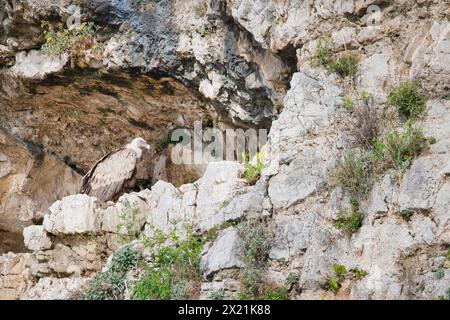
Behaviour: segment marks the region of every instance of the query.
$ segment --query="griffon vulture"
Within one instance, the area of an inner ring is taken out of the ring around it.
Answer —
[[[137,138],[125,147],[117,150],[105,156],[95,164],[91,170],[86,175],[83,179],[80,193],[95,197],[104,202],[111,201],[115,201],[130,188],[134,187],[137,165],[137,160],[141,158],[144,150],[149,150],[150,146],[141,138]]]

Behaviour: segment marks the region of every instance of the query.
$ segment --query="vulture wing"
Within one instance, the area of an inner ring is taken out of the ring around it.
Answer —
[[[134,176],[136,171],[137,158],[135,152],[127,148],[123,148],[107,155],[97,162],[91,170],[87,173],[82,182],[81,193],[98,198],[100,200],[105,202],[111,200],[120,193],[123,192],[126,185]]]

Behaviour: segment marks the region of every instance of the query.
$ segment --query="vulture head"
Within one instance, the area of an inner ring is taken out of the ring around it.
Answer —
[[[137,137],[139,138],[135,138],[131,143],[126,146],[126,148],[133,150],[136,154],[137,159],[141,158],[144,150],[150,150],[150,145],[146,143],[146,142],[143,138]]]

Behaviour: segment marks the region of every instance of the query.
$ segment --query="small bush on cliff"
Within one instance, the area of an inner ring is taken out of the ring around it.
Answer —
[[[128,201],[126,201],[122,203],[124,207],[119,215],[120,222],[117,228],[120,235],[124,243],[129,243],[138,238],[141,231],[137,226],[137,218],[139,213],[139,209],[136,204],[132,204]]]
[[[244,266],[241,271],[241,275],[243,284],[243,289],[239,295],[240,299],[248,299],[255,300],[263,298],[267,294],[273,296],[277,294],[274,290],[277,290],[281,288],[268,288],[267,284],[265,280],[266,265],[272,241],[268,231],[262,222],[255,220],[250,220],[242,223],[237,226],[238,230],[238,234],[243,244],[243,248]],[[272,290],[270,294],[269,290]]]
[[[352,274],[353,276],[356,280],[360,280],[367,276],[368,275],[367,271],[364,270],[358,267],[356,267],[349,270]]]
[[[262,300],[287,300],[288,298],[288,290],[285,288],[277,288],[273,289],[270,289],[263,293],[261,297],[259,298]]]
[[[358,201],[354,198],[351,198],[350,203],[350,210],[346,210],[342,209],[337,213],[339,219],[333,225],[338,229],[343,230],[346,232],[351,234],[357,232],[361,226],[364,215],[360,210]]]
[[[339,290],[342,286],[342,282],[346,279],[350,278],[356,280],[360,280],[367,276],[367,272],[358,267],[352,268],[348,271],[345,265],[333,264],[332,268],[335,275],[329,277],[325,284],[325,288],[335,294],[337,294]]]
[[[176,299],[189,298],[189,285],[201,281],[200,262],[200,255],[203,248],[203,241],[188,228],[186,238],[182,238],[173,231],[169,232],[166,236],[161,230],[154,230],[154,236],[145,240],[145,247],[152,251],[151,261],[153,262],[148,267],[145,275],[134,285],[132,298],[136,300],[171,299]]]
[[[344,108],[348,111],[353,111],[355,107],[355,101],[349,96],[345,96],[343,102]]]
[[[241,294],[241,297],[254,297],[258,296],[260,292],[261,278],[270,247],[269,241],[266,236],[265,228],[258,220],[250,220],[242,223],[237,226],[238,233],[243,243],[243,249],[242,254],[244,257],[244,261],[245,265],[242,271],[244,290]]]
[[[128,272],[138,265],[138,263],[141,259],[141,255],[139,251],[130,247],[124,247],[116,252],[113,257],[111,264],[108,270],[104,272],[98,273],[90,283],[89,288],[83,297],[88,300],[118,300],[123,298],[123,293],[125,290],[125,283]]]
[[[55,29],[49,24],[43,25],[49,29],[44,33],[46,42],[42,47],[43,52],[50,55],[59,55],[63,53],[68,53],[71,55],[75,55],[82,51],[95,47],[97,43],[96,40],[96,34],[99,27],[92,22],[82,23],[78,28],[68,29],[61,28]]]
[[[408,81],[401,84],[399,86],[392,89],[388,97],[389,103],[397,107],[399,114],[403,115],[407,117],[413,117],[418,115],[422,113],[425,109],[426,100],[427,100],[426,96],[420,92],[418,88],[417,83],[412,81]]]
[[[326,70],[330,72],[334,72],[343,77],[354,77],[358,70],[358,65],[359,59],[354,55],[350,53],[346,52],[341,54],[337,56],[333,54],[331,50],[324,41],[319,41],[316,47],[313,59],[313,65],[318,66],[323,66]]]
[[[334,272],[334,276],[328,278],[326,284],[326,288],[331,291],[335,294],[338,292],[341,287],[341,282],[345,279],[345,275],[347,271],[345,266],[343,265],[333,264],[332,268]]]
[[[333,180],[335,184],[341,186],[346,190],[353,194],[366,194],[372,183],[372,175],[371,168],[373,159],[371,153],[365,152],[356,152],[351,150],[346,152],[343,158],[339,163],[333,175]]]
[[[258,181],[265,166],[263,159],[263,154],[261,153],[257,153],[254,161],[250,161],[248,157],[249,156],[244,156],[244,169],[245,167],[244,176],[245,180],[251,185],[253,185]]]
[[[409,167],[415,157],[421,154],[435,139],[426,139],[421,129],[414,126],[413,121],[407,121],[405,128],[399,129],[390,129],[385,133],[375,138],[372,146],[373,150],[361,152],[347,151],[342,159],[339,163],[333,175],[333,180],[335,184],[342,187],[353,195],[365,195],[372,185],[375,180],[376,175],[385,173],[388,169],[394,169],[400,174]],[[368,128],[369,131],[377,130]]]
[[[343,77],[354,77],[356,74],[358,70],[358,63],[359,61],[357,57],[353,55],[348,53],[345,53],[338,57],[336,61],[329,66],[329,70],[338,74]]]
[[[333,56],[331,51],[326,44],[322,41],[318,41],[315,51],[313,59],[313,65],[316,66],[322,66],[326,68],[328,71],[328,66],[330,66],[333,62]]]
[[[351,128],[351,133],[355,139],[356,145],[361,147],[366,150],[372,150],[374,142],[379,135],[382,129],[382,123],[376,109],[368,105],[364,105],[355,109],[353,115],[356,121],[355,125]]]
[[[428,146],[427,140],[424,136],[423,131],[419,128],[414,127],[412,122],[408,121],[404,130],[391,129],[384,135],[375,141],[374,149],[374,153],[379,165],[379,169],[384,170],[392,168],[401,171],[405,170],[411,163],[414,158],[420,154],[422,150]]]

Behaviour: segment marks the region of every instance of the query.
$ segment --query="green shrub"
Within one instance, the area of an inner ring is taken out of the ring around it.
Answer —
[[[209,299],[214,300],[223,300],[225,297],[225,291],[223,288],[215,291],[212,291],[208,296]]]
[[[141,300],[156,299],[167,300],[171,298],[172,290],[171,274],[169,270],[165,269],[161,269],[159,270],[151,268],[147,272],[133,287],[133,300]]]
[[[145,247],[152,251],[151,259],[152,263],[147,269],[146,274],[134,285],[132,298],[137,300],[172,299],[182,299],[186,298],[188,294],[186,290],[189,281],[196,282],[201,280],[200,263],[200,257],[204,242],[196,235],[192,231],[188,229],[184,240],[173,231],[166,235],[159,230],[155,230],[154,237],[145,239]]]
[[[318,41],[313,58],[313,66],[323,66],[327,71],[336,73],[343,77],[353,77],[356,75],[358,68],[358,63],[359,61],[357,57],[351,54],[346,52],[336,57],[328,47],[327,44],[322,41]]]
[[[363,90],[360,94],[360,97],[362,101],[365,105],[369,105],[372,99],[371,93],[370,95],[367,91]]]
[[[348,276],[350,272],[356,280],[360,280],[365,277],[369,273],[357,267],[352,268],[347,271],[347,269],[344,265],[334,264],[332,266],[334,275],[328,278],[325,284],[325,288],[335,294],[338,292],[342,285],[342,283]]]
[[[318,66],[322,66],[326,68],[333,63],[333,56],[331,51],[323,41],[318,41],[313,59],[313,65],[317,67]]]
[[[372,182],[372,174],[371,170],[373,157],[370,153],[365,152],[357,153],[350,150],[345,153],[343,159],[338,164],[336,169],[333,174],[333,182],[353,194],[365,194],[371,186]]]
[[[339,280],[333,277],[329,277],[326,283],[326,288],[335,294],[338,292],[341,287],[341,284]]]
[[[384,136],[375,141],[374,150],[376,158],[380,165],[379,169],[384,170],[391,168],[402,171],[408,168],[414,158],[420,154],[422,150],[428,146],[427,140],[424,136],[423,131],[419,128],[415,128],[412,122],[408,121],[405,130],[401,131],[393,129],[389,130]]]
[[[361,269],[361,268],[356,267],[349,270],[357,280],[360,280],[368,275],[368,273],[366,271]]]
[[[358,70],[358,63],[359,61],[357,57],[351,54],[346,53],[341,55],[341,56],[337,58],[336,62],[334,62],[328,67],[329,71],[334,72],[343,77],[354,77],[356,74]]]
[[[299,280],[299,276],[298,275],[294,273],[290,273],[287,278],[286,280],[286,284],[290,291],[291,290],[297,285],[297,284]]]
[[[273,289],[270,289],[263,293],[261,297],[260,296],[260,300],[287,300],[288,298],[288,290],[285,288],[277,288]]]
[[[359,209],[359,205],[357,200],[353,198],[350,201],[350,211],[344,210],[342,209],[338,211],[337,215],[339,219],[333,225],[338,229],[339,229],[351,234],[357,232],[361,226],[364,215]]]
[[[72,55],[76,54],[84,50],[86,50],[98,45],[96,41],[96,34],[99,28],[92,22],[87,23],[82,23],[79,28],[68,29],[60,28],[56,30],[48,24],[44,25],[50,29],[44,33],[46,42],[42,47],[43,52],[50,55],[59,55],[63,53],[68,53]]]
[[[264,169],[265,165],[263,161],[263,155],[260,153],[256,153],[255,163],[253,163],[249,160],[248,156],[244,156],[244,177],[247,182],[251,185],[255,184],[259,179],[261,176],[262,170]]]
[[[355,103],[353,99],[351,97],[347,96],[345,96],[343,102],[344,108],[348,111],[353,111],[353,110],[355,107]]]
[[[440,268],[440,269],[436,271],[435,275],[436,279],[440,280],[444,278],[445,274],[445,270],[442,268]]]
[[[128,243],[138,238],[141,231],[137,225],[137,218],[139,213],[139,209],[135,202],[132,206],[129,201],[122,202],[123,208],[119,216],[120,222],[117,227],[119,235],[120,235],[124,243]]]
[[[345,266],[343,265],[333,264],[332,267],[334,272],[334,276],[328,278],[326,284],[326,288],[331,291],[335,294],[338,292],[341,287],[341,283],[345,277],[345,275],[347,271]]]
[[[344,278],[347,271],[346,267],[343,265],[333,264],[332,267],[334,272],[338,279],[340,279]]]
[[[425,106],[427,98],[423,94],[419,92],[418,87],[416,82],[409,81],[401,84],[399,86],[392,89],[388,97],[389,103],[397,107],[400,114],[408,117],[412,117],[421,114],[425,110]]]
[[[414,213],[413,211],[406,209],[401,212],[401,215],[404,221],[409,222]]]
[[[128,247],[124,247],[116,252],[113,256],[111,264],[108,270],[104,272],[98,273],[90,283],[88,289],[84,295],[84,299],[91,300],[118,300],[123,298],[123,293],[126,287],[125,286],[126,277],[129,271],[135,267],[141,259],[141,253],[135,249]]]
[[[356,120],[355,124],[351,129],[351,133],[355,139],[356,145],[366,150],[372,150],[373,148],[374,142],[379,135],[382,127],[382,123],[380,118],[375,108],[369,105],[364,104],[356,109],[353,113],[353,116]]]
[[[437,139],[435,137],[432,137],[428,138],[428,143],[429,145],[433,145],[437,143]]]
[[[266,229],[261,222],[254,220],[250,220],[242,223],[237,227],[238,233],[243,245],[244,266],[242,269],[242,274],[244,290],[240,295],[248,298],[246,299],[258,299],[263,292],[265,269],[268,256],[271,246],[271,240]]]

